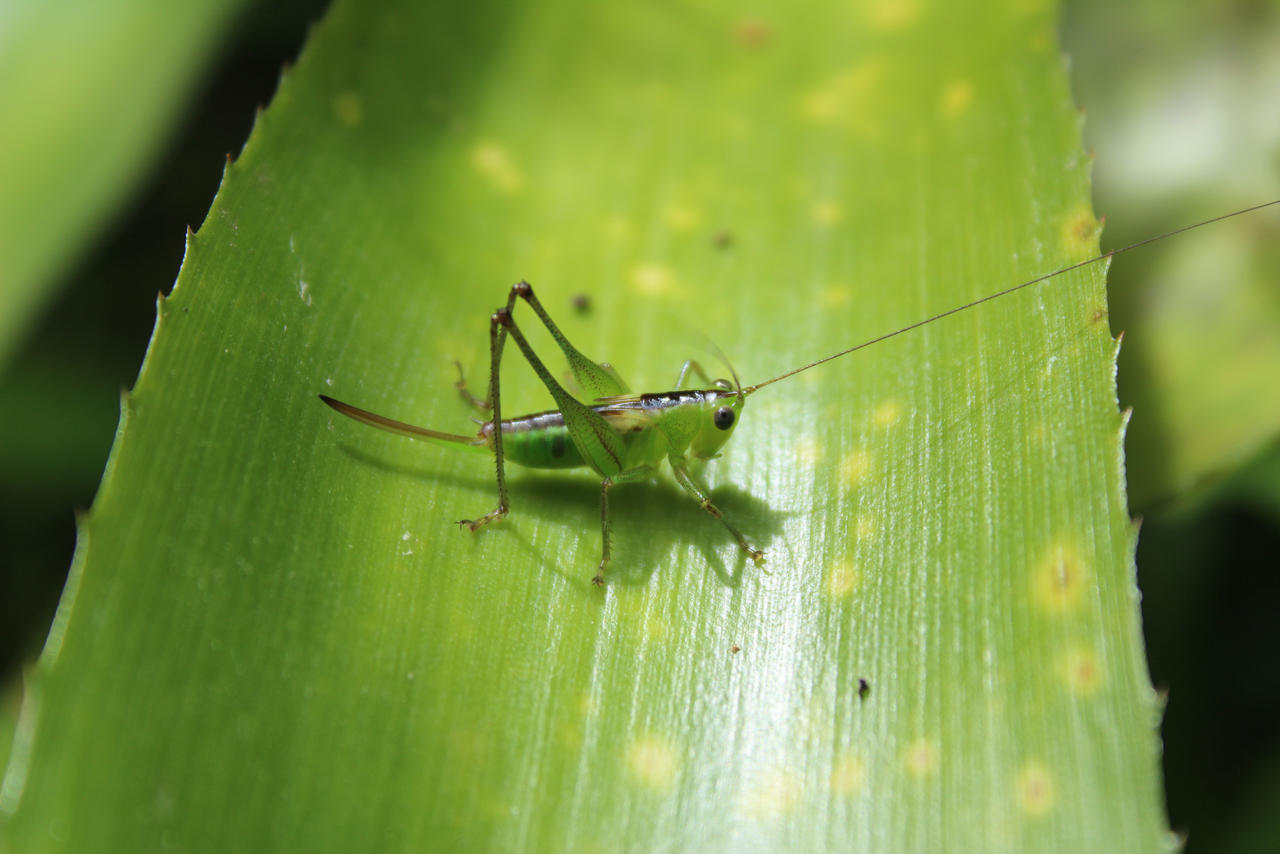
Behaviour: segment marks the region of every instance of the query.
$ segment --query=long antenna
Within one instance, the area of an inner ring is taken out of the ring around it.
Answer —
[[[1094,264],[1112,257],[1179,234],[1224,220],[1263,209],[1280,203],[1280,198],[1271,201],[1238,210],[1188,225],[1111,250],[1086,260],[1078,262],[945,311],[861,343],[741,390],[742,395],[748,395],[763,387],[803,372],[817,366],[931,323],[951,315],[961,312],[1071,271]]]

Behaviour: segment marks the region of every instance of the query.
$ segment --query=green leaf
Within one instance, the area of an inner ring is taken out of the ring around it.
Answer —
[[[760,570],[668,478],[613,491],[614,563],[604,590],[589,584],[599,553],[598,482],[587,475],[512,471],[512,517],[475,537],[453,525],[494,506],[491,463],[371,430],[325,409],[317,392],[440,430],[469,430],[450,360],[483,382],[490,312],[526,277],[585,354],[612,362],[635,389],[664,390],[705,332],[752,383],[1095,253],[1086,159],[1053,33],[1054,9],[812,3],[778,18],[753,18],[732,5],[561,2],[532,5],[336,4],[229,171],[160,316],[37,673],[0,797],[12,850],[876,850],[1152,850],[1168,843],[1158,775],[1157,711],[1140,644],[1111,339],[1100,267],[1071,273],[771,386],[750,398],[732,444],[705,470],[718,505],[770,558]],[[507,412],[544,408],[549,398],[512,348],[502,374]]]
[[[6,127],[0,138],[0,245],[5,262],[0,277],[0,367],[4,364],[58,279],[121,202],[157,151],[168,128],[227,25],[242,3],[238,0],[201,0],[177,3],[132,0],[53,0],[46,2],[10,3],[0,17],[0,112]]]

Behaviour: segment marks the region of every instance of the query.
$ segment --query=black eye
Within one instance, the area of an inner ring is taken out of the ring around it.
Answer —
[[[714,413],[713,418],[713,422],[716,427],[721,430],[727,430],[733,425],[735,418],[735,412],[729,407],[725,406],[717,409]]]

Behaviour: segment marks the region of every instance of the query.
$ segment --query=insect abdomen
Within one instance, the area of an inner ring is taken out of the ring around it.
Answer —
[[[580,467],[586,465],[576,446],[570,438],[561,414],[557,411],[537,414],[503,421],[502,433],[505,459],[525,467],[551,469]],[[482,432],[487,439],[492,433],[492,425],[486,424]]]

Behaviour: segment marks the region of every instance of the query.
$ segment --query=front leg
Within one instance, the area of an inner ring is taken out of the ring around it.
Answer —
[[[672,454],[669,459],[674,475],[682,487],[698,502],[700,507],[723,524],[735,539],[744,552],[750,557],[755,565],[759,566],[764,562],[765,552],[751,546],[740,532],[724,518],[721,512],[712,502],[707,491],[696,481],[688,470],[686,461],[684,457]]]

